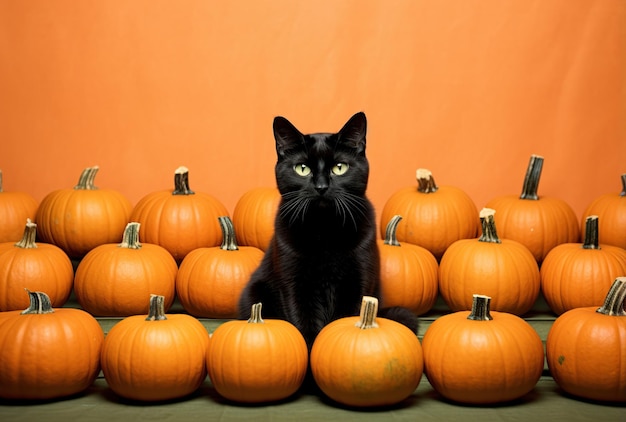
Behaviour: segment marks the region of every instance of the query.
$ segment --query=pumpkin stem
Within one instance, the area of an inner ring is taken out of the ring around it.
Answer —
[[[598,236],[599,237],[598,229],[599,224],[597,215],[587,216],[585,223],[585,235],[584,242],[582,246],[583,249],[600,249]]]
[[[617,277],[613,283],[605,299],[603,306],[597,309],[596,312],[610,316],[626,316],[626,312],[624,308],[624,304],[626,299],[626,277]]]
[[[32,292],[25,288],[29,296],[30,302],[28,308],[21,312],[22,315],[31,314],[48,314],[54,312],[49,296],[45,293],[41,292]]]
[[[494,216],[496,211],[493,209],[487,208],[483,208],[479,214],[482,226],[482,233],[478,240],[478,241],[482,242],[495,243],[502,243],[498,236],[496,229]]]
[[[78,183],[74,188],[76,190],[97,190],[98,188],[94,185],[94,181],[99,168],[98,166],[89,167],[84,169],[81,174]]]
[[[164,306],[164,296],[160,295],[150,294],[150,302],[149,311],[148,315],[145,320],[148,321],[158,321],[167,320],[165,313]]]
[[[220,248],[226,251],[235,251],[239,250],[236,239],[235,230],[232,220],[227,216],[219,216],[218,219],[221,229],[223,237],[222,242]]]
[[[196,193],[190,189],[189,184],[189,176],[187,167],[181,166],[175,170],[174,183],[174,189],[171,195],[192,195]]]
[[[360,311],[360,317],[355,326],[361,329],[365,329],[378,328],[378,325],[376,321],[376,318],[378,310],[378,299],[374,297],[368,296],[363,296],[362,303]]]
[[[537,194],[538,187],[542,170],[544,158],[541,156],[532,154],[530,160],[525,177],[522,192],[520,199],[538,200],[539,198]]]
[[[122,242],[118,246],[122,248],[135,249],[141,249],[142,245],[139,240],[139,235],[140,223],[136,222],[129,222],[124,230]]]
[[[474,294],[473,296],[472,309],[470,313],[467,318],[468,320],[485,321],[492,320],[493,318],[490,314],[490,305],[491,297],[484,295]]]
[[[625,173],[621,175],[622,186],[622,190],[620,194],[620,196],[626,196],[626,173]],[[1,188],[1,171],[0,174],[0,192],[2,191]]]
[[[435,182],[433,177],[431,171],[421,168],[416,171],[416,176],[418,184],[418,192],[423,193],[433,193],[437,191],[438,187]]]
[[[251,315],[247,322],[250,323],[260,323],[260,324],[264,323],[261,313],[262,305],[261,301],[252,305],[251,310]]]
[[[384,242],[385,245],[397,246],[401,246],[400,242],[397,239],[397,227],[399,223],[402,219],[402,216],[398,215],[394,215],[386,226],[386,230]]]
[[[36,238],[36,229],[37,225],[28,218],[25,227],[24,233],[22,239],[15,244],[15,246],[20,248],[27,249],[33,249],[38,247],[35,242]]]

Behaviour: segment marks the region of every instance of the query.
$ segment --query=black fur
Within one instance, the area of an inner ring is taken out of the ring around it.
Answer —
[[[260,266],[253,274],[240,299],[239,306],[241,318],[248,318],[252,304],[262,302],[263,317],[284,319],[295,325],[302,333],[310,349],[317,334],[326,324],[341,317],[358,315],[363,295],[378,296],[379,272],[379,255],[376,239],[376,222],[373,206],[365,196],[370,168],[365,154],[366,140],[366,118],[364,113],[356,113],[338,133],[319,133],[304,135],[283,117],[276,117],[273,124],[277,155],[275,170],[277,184],[282,197],[275,223],[275,234]],[[379,311],[379,316],[386,316],[400,321],[416,332],[418,320],[409,310],[391,308]],[[349,166],[345,174],[337,175],[331,170],[338,164]],[[294,170],[305,164],[304,177]]]

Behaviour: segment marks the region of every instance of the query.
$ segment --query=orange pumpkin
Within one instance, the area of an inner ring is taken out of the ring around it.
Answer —
[[[122,243],[100,245],[88,253],[80,262],[76,270],[74,289],[77,300],[84,309],[96,316],[127,316],[148,313],[149,305],[145,298],[154,293],[167,297],[164,309],[169,310],[174,298],[176,277],[178,269],[175,261],[168,251],[158,245],[139,242],[139,223],[130,222],[124,231]]]
[[[445,398],[458,402],[472,404],[492,404],[510,401],[522,397],[532,390],[541,376],[544,365],[544,349],[541,339],[533,327],[521,318],[512,314],[489,310],[490,297],[482,295],[474,295],[472,311],[461,311],[445,315],[437,319],[429,326],[424,335],[422,345],[424,354],[425,372],[432,387]]]
[[[253,246],[264,251],[268,249],[269,245],[274,233],[274,221],[281,200],[281,196],[277,188],[263,187],[258,187],[248,191],[242,195],[236,204],[233,213],[233,221],[235,230],[238,234],[238,239],[241,245]]]
[[[626,173],[621,175],[622,191],[618,193],[609,193],[601,195],[591,202],[587,207],[583,213],[582,219],[583,237],[586,235],[584,229],[586,222],[586,217],[593,215],[597,215],[603,223],[599,231],[599,242],[602,244],[618,246],[626,250]]]
[[[492,297],[491,310],[521,315],[530,310],[538,297],[540,289],[540,273],[538,265],[532,253],[522,244],[512,239],[499,239],[494,220],[495,210],[484,208],[480,213],[483,234],[477,239],[462,239],[452,244],[445,252],[439,267],[439,288],[441,296],[452,311],[470,310],[473,304],[471,292],[477,292]]]
[[[526,246],[533,254],[538,263],[541,263],[550,250],[561,243],[578,242],[580,233],[578,218],[571,207],[564,201],[557,198],[545,196],[538,196],[537,191],[544,160],[542,156],[532,155],[524,181],[522,193],[519,197],[514,195],[507,195],[495,198],[489,201],[485,207],[497,210],[495,219],[501,238],[518,241]]]
[[[626,250],[616,246],[598,244],[599,220],[598,216],[589,216],[586,221],[585,238],[583,243],[569,243],[558,245],[548,253],[541,267],[541,284],[544,297],[551,310],[557,314],[561,314],[566,311],[577,307],[599,306],[603,303],[608,289],[615,278],[626,274]]]
[[[206,378],[205,356],[209,342],[209,333],[198,320],[186,314],[165,314],[163,296],[151,295],[148,315],[136,315],[125,318],[113,326],[106,336],[102,350],[102,370],[106,381],[113,392],[124,398],[149,402],[175,399],[186,396],[196,391]]]
[[[36,221],[38,225],[38,234],[42,242],[55,244],[62,249],[72,258],[81,258],[92,249],[102,244],[120,241],[120,235],[128,222],[132,206],[128,199],[118,192],[110,189],[99,189],[94,184],[94,180],[99,168],[96,166],[87,168],[82,172],[78,184],[72,189],[62,189],[49,193],[41,202],[36,214]]]
[[[263,319],[261,314],[262,304],[258,303],[252,306],[250,319],[246,321],[231,320],[217,327],[212,335],[206,358],[207,367],[210,379],[217,392],[226,399],[236,402],[247,403],[261,403],[278,401],[292,396],[300,387],[304,380],[308,365],[308,349],[303,337],[296,327],[286,321],[277,319]]]
[[[359,407],[384,406],[396,404],[409,397],[417,387],[423,374],[423,361],[422,348],[416,335],[402,324],[385,318],[376,318],[378,306],[377,298],[367,297],[363,298],[360,316],[342,318],[332,322],[322,329],[313,343],[310,359],[312,376],[323,393],[333,400],[344,405]]]
[[[546,355],[548,367],[556,383],[566,392],[572,395],[588,399],[609,402],[626,402],[626,328],[626,314],[624,307],[626,296],[626,277],[617,277],[610,288],[602,307],[583,307],[566,311],[555,320],[548,333],[546,344]]]
[[[22,240],[16,243],[8,242],[0,244],[0,311],[7,311],[25,309],[29,303],[28,295],[24,295],[24,289],[35,291],[47,291],[53,307],[61,307],[66,303],[72,291],[74,276],[74,270],[70,259],[61,249],[54,245],[43,243],[35,243],[37,225],[28,219],[23,234]]]
[[[239,315],[238,304],[239,298],[252,273],[259,265],[264,255],[263,251],[255,247],[247,246],[238,247],[232,220],[228,216],[223,216],[218,218],[223,234],[223,240],[220,247],[200,248],[193,250],[185,257],[180,265],[176,280],[176,290],[178,298],[185,310],[196,317],[217,318],[235,318]]]
[[[388,222],[384,240],[379,239],[378,244],[380,255],[380,293],[382,307],[388,307],[399,306],[407,308],[417,315],[421,315],[429,311],[435,304],[438,293],[438,263],[432,253],[425,248],[405,242],[401,243],[397,239],[396,233],[398,225],[403,217],[396,215]]]
[[[32,400],[51,399],[69,396],[83,391],[93,384],[100,371],[100,355],[104,338],[104,334],[98,322],[90,315],[82,310],[69,308],[52,308],[49,298],[44,292],[27,292],[30,299],[30,306],[24,311],[11,311],[2,313],[0,320],[0,397],[7,399],[23,399]]]
[[[401,242],[411,243],[426,248],[439,260],[449,245],[460,239],[476,237],[479,228],[478,211],[472,199],[461,189],[451,186],[437,186],[431,172],[425,169],[418,169],[416,174],[418,187],[407,187],[396,192],[388,199],[383,208],[381,216],[381,232],[384,237],[387,222],[395,215],[403,215],[404,223],[397,231],[397,239]]]
[[[5,242],[15,242],[19,240],[23,232],[23,222],[27,219],[34,219],[38,205],[37,201],[29,194],[24,192],[11,192],[3,190],[3,175],[0,169],[0,243]]]
[[[143,229],[143,238],[145,242],[160,245],[170,252],[177,262],[181,262],[186,255],[193,250],[202,247],[219,246],[221,239],[221,233],[217,218],[229,214],[224,205],[214,197],[206,193],[192,191],[189,186],[188,171],[187,167],[179,167],[175,172],[174,181],[175,189],[153,192],[143,197],[135,206],[131,215],[131,221],[139,222]]]

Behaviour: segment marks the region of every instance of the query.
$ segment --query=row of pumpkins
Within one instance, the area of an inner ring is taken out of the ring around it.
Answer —
[[[33,363],[18,363],[23,351],[5,346],[16,337],[3,322],[22,314],[16,309],[33,308],[49,316],[78,311],[90,318],[100,315],[127,317],[107,334],[98,360],[112,389],[122,396],[142,400],[159,400],[182,396],[208,373],[218,392],[230,400],[248,402],[273,401],[290,395],[302,381],[299,368],[310,366],[319,388],[338,402],[355,406],[392,404],[412,393],[422,375],[422,363],[431,384],[445,396],[454,400],[478,403],[500,402],[519,397],[534,387],[543,368],[544,350],[533,329],[519,317],[531,308],[541,289],[559,322],[586,308],[588,315],[576,315],[563,336],[555,334],[554,359],[547,353],[551,372],[566,391],[596,400],[626,401],[626,373],[606,367],[626,357],[626,350],[616,342],[626,330],[623,306],[626,269],[626,175],[622,176],[624,193],[601,195],[584,213],[582,231],[572,209],[561,200],[536,196],[543,159],[532,155],[521,195],[493,199],[479,214],[472,200],[458,188],[436,185],[430,171],[417,170],[418,188],[410,187],[393,194],[381,212],[382,306],[407,306],[419,315],[430,311],[439,293],[453,312],[438,319],[428,330],[421,345],[412,332],[408,347],[363,349],[364,362],[347,355],[363,382],[349,386],[338,374],[356,376],[332,368],[340,350],[356,350],[334,340],[312,349],[309,362],[306,349],[292,364],[285,364],[285,355],[278,358],[289,374],[260,374],[249,379],[250,388],[237,384],[250,375],[237,365],[251,345],[218,343],[218,334],[234,323],[259,326],[236,320],[220,325],[209,340],[183,342],[205,345],[203,364],[194,369],[174,367],[178,375],[164,377],[187,385],[185,389],[148,382],[140,388],[123,377],[146,377],[160,366],[146,356],[163,354],[165,363],[183,360],[150,349],[161,345],[138,345],[140,327],[131,327],[133,334],[124,334],[125,321],[163,320],[179,320],[186,332],[175,334],[176,344],[194,331],[207,335],[195,317],[234,318],[239,291],[261,259],[273,232],[273,220],[280,197],[275,188],[255,188],[244,195],[235,208],[232,221],[223,205],[209,194],[191,192],[185,167],[175,171],[175,189],[148,194],[133,208],[121,194],[93,186],[98,167],[85,169],[76,188],[52,192],[25,215],[12,210],[4,215],[19,215],[20,236],[15,234],[17,222],[0,226],[5,243],[0,245],[0,353],[7,353],[10,368],[0,367],[0,397],[27,398],[48,380],[36,380]],[[494,319],[472,327],[496,327],[496,321],[514,334],[501,334],[522,345],[492,345],[494,355],[507,356],[519,349],[525,357],[493,365],[491,359],[457,353],[475,347],[469,344],[450,344],[465,338],[459,332],[437,336],[435,327],[462,327],[461,322],[445,323],[456,314],[469,321]],[[278,352],[300,342],[297,330],[287,340],[272,338],[253,354],[261,367]],[[380,331],[390,323],[381,318],[371,321],[372,298],[366,299],[359,326],[379,330],[359,330],[360,335],[384,336]],[[593,323],[617,331],[600,339],[583,339],[592,346],[582,351],[573,345],[572,324],[581,336],[594,337]],[[83,358],[69,359],[67,352],[40,350],[47,356],[63,356],[65,363],[96,362],[84,355],[91,346],[78,349]],[[176,295],[188,313],[164,316]],[[106,363],[107,341],[115,344],[114,360],[123,356],[130,361]],[[73,290],[83,310],[61,308]],[[461,386],[438,384],[437,377],[459,380]],[[374,373],[377,364],[385,365],[389,380]],[[80,261],[75,273],[68,256]],[[81,389],[90,384],[83,370]],[[452,349],[459,360],[451,359],[444,351]],[[582,369],[571,369],[582,360],[588,364]],[[468,377],[468,369],[485,373]],[[279,323],[265,321],[262,330]],[[99,334],[92,334],[91,343],[98,343]],[[384,356],[380,350],[393,350],[392,356]],[[49,294],[25,293],[24,288]],[[0,214],[8,207],[4,202],[0,202]],[[53,391],[71,394],[55,385]],[[63,374],[73,372],[61,364]],[[17,202],[28,203],[22,194]],[[395,332],[390,338],[405,338]],[[219,355],[211,364],[211,353]],[[435,359],[449,357],[435,365]]]

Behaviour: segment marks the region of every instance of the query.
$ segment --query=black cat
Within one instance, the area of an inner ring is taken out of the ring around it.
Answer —
[[[364,113],[356,113],[338,133],[319,133],[304,135],[283,117],[275,117],[273,125],[277,154],[275,169],[277,185],[282,197],[275,221],[275,234],[260,266],[253,274],[241,296],[239,306],[241,318],[249,318],[252,303],[262,302],[263,317],[284,319],[295,325],[303,335],[310,349],[317,334],[326,324],[341,317],[358,315],[363,295],[378,296],[379,272],[379,255],[376,239],[376,222],[373,206],[365,196],[370,168],[365,152],[366,142],[366,117]],[[418,319],[408,310],[402,308],[380,309],[379,316],[397,320],[416,332]]]

